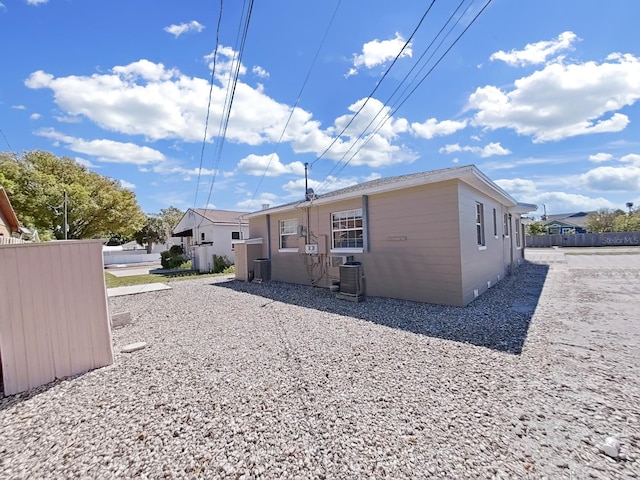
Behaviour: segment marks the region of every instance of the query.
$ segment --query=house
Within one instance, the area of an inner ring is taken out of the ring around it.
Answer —
[[[248,222],[245,216],[248,212],[205,209],[193,209],[189,208],[173,230],[173,238],[178,237],[186,253],[193,252],[201,246],[208,246],[207,251],[219,256],[225,256],[233,262],[233,248],[232,241],[248,238]]]
[[[24,242],[23,236],[31,234],[31,231],[20,226],[19,221],[4,188],[0,185],[0,244],[13,243],[20,243]]]
[[[595,212],[578,212],[574,213],[547,215],[542,223],[546,229],[548,234],[562,234],[587,233],[585,226],[586,224],[588,215]]]
[[[520,221],[521,215],[538,209],[535,205],[520,204],[487,177],[474,165],[465,166],[375,180],[318,196],[311,194],[304,200],[248,214],[249,238],[236,243],[236,279],[249,280],[256,275],[256,259],[270,259],[270,279],[277,281],[326,287],[334,289],[349,265],[359,265],[362,270],[363,285],[367,295],[458,306],[466,305],[513,270],[524,258],[524,229]]]

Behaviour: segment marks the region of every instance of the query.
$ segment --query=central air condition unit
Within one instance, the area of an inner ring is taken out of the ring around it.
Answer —
[[[330,266],[333,267],[338,267],[347,263],[355,261],[353,256],[331,256],[330,259]]]
[[[262,258],[254,260],[254,276],[253,281],[259,283],[268,282],[271,278],[271,260],[267,258]]]
[[[339,291],[336,298],[357,302],[363,301],[365,293],[364,277],[361,262],[347,262],[340,266],[340,278]]]

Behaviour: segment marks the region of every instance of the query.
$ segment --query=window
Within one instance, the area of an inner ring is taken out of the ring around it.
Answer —
[[[493,231],[494,237],[498,238],[497,237],[498,235],[497,232],[497,213],[495,208],[493,208]]]
[[[484,221],[484,217],[483,204],[476,201],[476,221],[477,243],[478,246],[485,246]]]
[[[205,234],[203,231],[201,234],[201,242],[205,242]]]
[[[298,232],[298,219],[288,219],[286,220],[281,220],[279,223],[279,232],[280,238],[279,245],[279,249],[295,249],[297,252],[298,246],[298,240],[297,236]]]
[[[520,219],[516,219],[515,224],[515,235],[516,247],[519,248],[521,247],[520,238]]]
[[[231,239],[234,240],[240,240],[240,232],[236,231],[232,231],[231,234]]]
[[[363,249],[363,226],[362,209],[355,209],[346,211],[331,213],[332,227],[332,249],[353,248]]]
[[[504,215],[503,232],[505,237],[509,237],[509,220],[508,215],[506,212]]]

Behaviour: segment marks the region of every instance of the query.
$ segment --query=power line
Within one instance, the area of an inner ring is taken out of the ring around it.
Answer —
[[[207,136],[213,89],[213,85],[215,77],[216,62],[217,58],[217,53],[219,46],[219,38],[221,22],[223,10],[223,0],[220,0],[220,8],[216,30],[215,45],[213,57],[213,64],[211,74],[206,116],[202,147],[198,172],[194,202],[194,209],[197,204],[197,199],[203,163],[205,149]]]
[[[336,174],[336,176],[341,172],[360,151],[391,117],[391,114],[397,112],[399,108],[403,106],[406,101],[416,90],[433,71],[454,46],[455,46],[460,39],[475,22],[484,11],[488,7],[492,0],[488,0],[485,4],[453,42],[438,59],[435,63],[420,80],[417,84],[407,95],[393,111],[380,122],[376,129],[362,144],[344,165],[340,169]],[[323,186],[328,179],[329,175],[327,175],[321,186]]]
[[[254,0],[250,0],[246,15],[239,48],[237,53],[231,61],[236,63],[233,66],[233,72],[230,76],[227,91],[227,96],[225,100],[225,107],[221,120],[219,132],[218,136],[219,140],[212,175],[211,183],[205,207],[205,212],[208,207],[211,197],[217,174],[218,167],[221,159],[232,107],[239,75],[243,54],[245,49],[247,36],[251,18]]]
[[[414,29],[412,33],[392,62],[386,70],[369,95],[367,96],[365,101],[347,123],[341,131],[330,144],[311,164],[312,166],[324,156],[332,147],[353,122],[357,116],[363,109],[382,83],[390,71],[407,47],[435,3],[435,0],[433,0]]]
[[[451,14],[447,20],[425,49],[409,71],[402,79],[392,93],[385,101],[380,109],[354,141],[327,174],[324,180],[317,190],[321,190],[329,182],[329,178],[333,172],[347,156],[349,153],[365,135],[367,131],[385,109],[389,106],[392,99],[398,91],[405,83],[414,70],[415,70],[441,34],[467,0],[461,0],[457,7]],[[472,0],[462,14],[436,47],[427,60],[420,68],[414,77],[408,84],[403,91],[401,95],[402,96],[433,57],[444,41],[464,16],[473,3]],[[386,117],[383,117],[365,142],[359,148],[353,156],[363,148],[368,143],[369,139],[379,131],[386,121]],[[394,104],[391,108],[395,108]],[[344,168],[343,166],[340,171]]]
[[[274,157],[278,150],[288,126],[302,95],[318,57],[327,37],[329,31],[332,25],[342,0],[338,0],[338,1],[319,45],[296,99],[295,103],[291,109],[273,153],[270,156],[269,160],[250,201],[250,205],[255,198],[264,179]]]

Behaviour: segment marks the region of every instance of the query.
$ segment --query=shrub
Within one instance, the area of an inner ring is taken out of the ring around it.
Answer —
[[[228,258],[224,255],[220,256],[216,256],[214,262],[214,268],[213,273],[222,273],[232,265],[232,264]]]
[[[161,264],[164,269],[169,269],[182,268],[182,265],[189,262],[189,269],[190,267],[190,261],[189,257],[185,256],[183,252],[183,247],[179,246],[172,246],[170,250],[165,251],[161,252]]]

